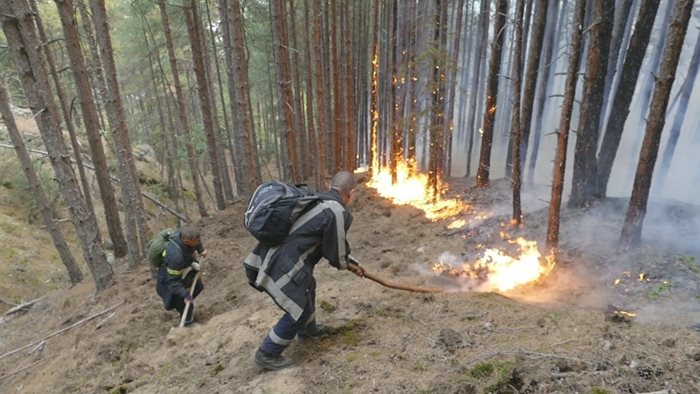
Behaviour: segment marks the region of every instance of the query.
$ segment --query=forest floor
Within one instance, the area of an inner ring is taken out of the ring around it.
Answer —
[[[318,321],[336,328],[329,337],[294,342],[285,354],[295,361],[292,367],[275,373],[258,370],[251,361],[258,343],[281,314],[270,299],[247,285],[241,262],[255,244],[242,225],[245,202],[239,202],[197,224],[203,228],[203,239],[210,255],[202,267],[206,289],[196,301],[196,324],[176,330],[177,313],[164,311],[147,267],[129,273],[121,260],[115,263],[118,284],[97,295],[90,280],[68,289],[50,291],[25,312],[4,316],[0,322],[0,393],[281,393],[395,392],[474,393],[700,393],[700,274],[695,258],[700,255],[697,239],[700,217],[697,207],[681,206],[650,208],[644,246],[629,252],[619,251],[616,244],[624,215],[625,201],[609,200],[583,211],[563,210],[561,233],[562,253],[553,271],[540,281],[502,294],[453,290],[472,288],[452,276],[432,274],[430,267],[447,256],[470,259],[487,247],[512,248],[499,232],[507,231],[511,239],[520,236],[543,243],[546,227],[546,190],[526,196],[525,227],[511,230],[507,225],[510,200],[508,184],[500,180],[487,189],[473,189],[471,180],[458,179],[451,182],[451,195],[471,204],[470,214],[432,223],[416,208],[394,205],[362,185],[353,208],[354,222],[348,236],[354,255],[368,271],[399,282],[425,286],[440,286],[451,291],[435,294],[420,294],[388,289],[322,262],[316,267]],[[461,230],[447,229],[448,224],[461,217],[469,223]],[[70,329],[73,324],[113,307],[108,311]],[[67,330],[44,341],[39,340],[61,329]]]

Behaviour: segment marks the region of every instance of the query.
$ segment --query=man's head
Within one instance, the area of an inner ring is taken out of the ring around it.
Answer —
[[[357,181],[352,173],[348,171],[340,171],[334,175],[331,181],[330,189],[338,191],[341,196],[345,205],[349,205],[352,201],[354,196],[355,189],[357,185]]]
[[[184,245],[188,247],[193,248],[200,244],[200,239],[201,235],[199,229],[189,226],[185,226],[180,229],[181,240]]]

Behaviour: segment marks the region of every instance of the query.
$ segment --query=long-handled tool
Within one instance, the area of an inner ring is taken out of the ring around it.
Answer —
[[[199,269],[196,273],[194,277],[193,282],[189,290],[189,292],[190,296],[194,297],[194,291],[200,275],[202,267],[201,268],[201,263],[197,263],[199,264]],[[185,308],[181,318],[179,328],[181,328],[185,326],[185,324],[189,310],[191,306],[192,302],[186,302]]]
[[[422,293],[440,293],[444,291],[443,289],[431,287],[424,287],[414,286],[402,284],[385,279],[377,276],[365,270],[364,268],[360,267],[359,263],[356,259],[351,256],[348,256],[348,260],[350,264],[354,264],[362,270],[358,272],[352,271],[358,276],[367,278],[383,286],[390,288],[407,291]]]

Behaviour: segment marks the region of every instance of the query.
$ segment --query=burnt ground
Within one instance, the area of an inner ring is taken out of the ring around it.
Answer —
[[[553,272],[538,282],[503,294],[454,291],[436,294],[418,294],[388,289],[321,262],[316,270],[318,321],[335,326],[335,333],[325,338],[294,342],[286,353],[296,364],[279,372],[261,372],[250,361],[258,343],[281,313],[269,298],[246,285],[241,262],[254,243],[241,224],[245,203],[239,202],[200,223],[210,256],[204,264],[205,291],[197,301],[197,323],[185,329],[172,329],[177,323],[177,313],[163,311],[147,268],[126,273],[123,262],[117,261],[118,284],[96,296],[90,281],[66,290],[56,290],[42,297],[28,312],[4,316],[0,325],[0,392],[41,393],[226,393],[327,392],[544,393],[595,393],[700,392],[700,275],[697,263],[697,209],[680,205],[649,210],[644,246],[632,251],[620,251],[616,243],[624,214],[625,201],[609,200],[583,211],[563,210],[562,253]],[[536,194],[524,200],[530,203],[523,228],[513,230],[506,225],[509,206],[508,184],[498,182],[486,190],[473,189],[465,180],[453,180],[451,194],[472,204],[465,229],[446,229],[454,219],[430,222],[415,208],[395,206],[364,187],[353,209],[355,219],[349,237],[355,255],[371,273],[407,284],[454,287],[458,279],[433,275],[429,269],[445,252],[468,260],[485,247],[510,247],[498,232],[544,241],[547,210]],[[7,352],[27,345],[115,305],[116,309],[9,356]]]

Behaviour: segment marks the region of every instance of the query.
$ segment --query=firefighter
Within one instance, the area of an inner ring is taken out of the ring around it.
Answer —
[[[330,328],[316,323],[315,314],[315,298],[316,284],[313,274],[314,267],[322,258],[326,258],[330,265],[340,270],[349,270],[360,277],[365,273],[359,265],[347,262],[350,250],[346,235],[353,219],[347,208],[352,202],[357,184],[352,172],[341,171],[332,178],[329,191],[318,194],[321,201],[297,219],[285,241],[281,244],[273,247],[265,246],[259,243],[244,261],[244,265],[249,284],[260,291],[265,291],[285,313],[263,339],[254,357],[254,364],[260,368],[270,370],[278,370],[288,366],[293,362],[281,354],[297,335],[301,339],[320,336],[328,333]]]
[[[163,301],[166,310],[176,309],[182,317],[187,303],[193,303],[193,299],[197,297],[205,287],[199,278],[192,294],[189,293],[196,273],[200,268],[194,256],[195,251],[202,257],[206,257],[207,252],[201,241],[200,231],[194,227],[184,226],[177,231],[170,239],[165,248],[161,265],[158,271],[156,281],[156,291]],[[191,324],[194,316],[194,304],[191,304],[184,324]],[[183,273],[188,268],[192,269],[183,277]]]

